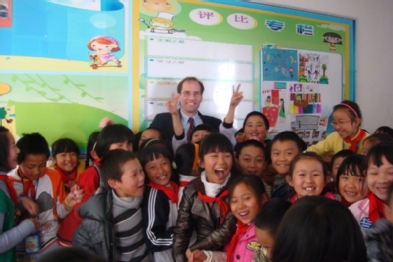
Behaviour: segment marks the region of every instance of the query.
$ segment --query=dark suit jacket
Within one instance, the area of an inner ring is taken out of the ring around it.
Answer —
[[[151,124],[150,127],[158,128],[159,129],[163,132],[168,140],[171,141],[174,134],[172,118],[171,114],[168,112],[164,113],[161,113],[156,115]],[[218,119],[214,117],[203,115],[198,111],[199,116],[202,120],[204,124],[206,124],[210,126],[215,130],[219,131],[219,125],[221,124],[221,120]]]

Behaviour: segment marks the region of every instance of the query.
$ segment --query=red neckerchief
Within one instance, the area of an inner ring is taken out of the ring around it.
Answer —
[[[23,196],[29,196],[29,191],[30,193],[30,197],[33,201],[37,200],[34,198],[36,197],[35,186],[33,181],[32,181],[24,175],[20,167],[18,167],[18,174],[22,177],[23,187]],[[44,174],[39,177],[40,179],[46,172],[45,170]]]
[[[7,175],[0,175],[0,181],[4,181],[5,185],[6,183],[7,188],[10,198],[13,202],[16,207],[18,203],[18,198],[17,193],[14,187],[13,186],[11,181]]]
[[[170,189],[170,187],[168,187],[156,184],[156,183],[149,182],[147,185],[158,190],[160,190],[164,192],[166,196],[170,199],[172,203],[178,203],[178,194],[179,188],[177,184],[175,182],[171,181],[170,182],[170,183],[173,188],[173,190]]]
[[[350,150],[355,153],[357,152],[357,143],[359,143],[367,134],[364,130],[360,129],[360,130],[356,136],[352,139],[348,137],[346,138],[344,138],[344,142],[350,144],[349,150]]]
[[[374,225],[381,217],[384,218],[385,218],[384,207],[384,203],[379,199],[375,195],[375,194],[370,191],[369,191],[367,195],[367,197],[369,200],[369,212],[368,216],[369,218],[372,222]]]
[[[233,258],[233,254],[235,250],[238,243],[238,239],[240,235],[245,234],[250,226],[251,225],[247,225],[238,220],[237,225],[237,230],[235,234],[233,236],[231,240],[227,254],[227,260],[225,261],[229,262],[234,261]]]
[[[68,175],[63,172],[57,165],[55,168],[55,169],[61,176],[62,180],[64,184],[68,184],[68,182],[73,181],[75,181],[77,177],[77,166],[74,170],[71,175]]]
[[[228,195],[228,190],[226,189],[217,197],[216,198],[207,196],[208,195],[204,195],[198,191],[198,197],[202,200],[207,203],[212,203],[217,202],[218,204],[220,215],[220,225],[224,222],[225,218],[229,211],[229,209],[228,204],[222,199]]]

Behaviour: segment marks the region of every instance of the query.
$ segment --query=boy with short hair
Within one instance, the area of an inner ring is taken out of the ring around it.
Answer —
[[[384,262],[393,261],[393,184],[389,186],[388,201],[388,205],[385,205],[385,213],[386,219],[380,218],[377,222],[374,227],[365,232],[364,238],[367,250],[368,261],[380,261]]]
[[[9,173],[10,179],[14,181],[14,186],[19,196],[27,197],[33,200],[38,206],[38,216],[40,239],[40,250],[37,255],[21,254],[18,251],[18,256],[37,258],[45,251],[57,247],[57,231],[59,227],[59,220],[63,218],[73,209],[74,205],[78,203],[83,195],[83,190],[76,190],[66,195],[61,177],[55,170],[49,169],[46,166],[49,155],[49,149],[48,144],[44,137],[38,133],[32,133],[30,134],[25,134],[16,144],[20,151],[17,157],[18,167]]]
[[[256,217],[254,221],[255,229],[255,234],[261,247],[261,248],[255,251],[254,256],[252,262],[271,262],[272,248],[274,244],[277,231],[280,223],[287,210],[290,208],[291,204],[290,202],[279,198],[269,200],[263,204]]]
[[[149,261],[149,255],[144,242],[142,219],[141,204],[144,190],[144,175],[142,167],[135,155],[131,152],[119,149],[111,150],[102,160],[100,167],[101,175],[106,187],[100,192],[92,197],[84,204],[79,208],[78,212],[83,221],[74,233],[73,240],[73,245],[81,247],[98,255],[109,261],[138,261],[142,262]]]
[[[285,131],[277,134],[273,139],[271,143],[270,156],[271,154],[272,167],[276,170],[277,174],[272,193],[272,199],[277,197],[286,200],[289,198],[290,187],[286,181],[286,177],[289,171],[290,164],[293,158],[294,158],[300,153],[304,151],[307,147],[305,143],[296,133],[289,131]]]

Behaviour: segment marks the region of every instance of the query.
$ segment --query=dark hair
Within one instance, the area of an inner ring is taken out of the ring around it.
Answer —
[[[264,122],[264,124],[266,128],[266,130],[269,130],[270,126],[269,127],[269,122],[267,118],[263,113],[257,111],[253,111],[249,113],[248,113],[243,123],[243,129],[245,128],[246,124],[247,121],[249,117],[254,116],[258,116],[262,118]]]
[[[386,142],[393,141],[393,138],[388,135],[389,134],[381,133],[374,133],[367,137],[363,140],[363,142],[364,144],[366,140],[367,141],[373,146],[377,144],[382,142]]]
[[[375,132],[374,131],[374,135],[376,133],[381,133],[389,135],[392,139],[393,137],[393,129],[387,126],[382,126],[378,128],[377,128]]]
[[[55,249],[46,253],[37,260],[37,262],[54,262],[52,261],[61,262],[106,262],[106,260],[98,256],[93,255],[93,254],[86,250],[79,247],[65,247],[63,248]]]
[[[339,34],[332,32],[328,32],[324,34],[323,37],[324,42],[326,42],[331,43],[325,39],[327,38],[325,37],[331,37],[338,38],[340,41],[337,43],[335,44],[342,44],[342,38]]]
[[[341,202],[320,196],[306,196],[295,202],[288,210],[281,221],[276,237],[272,255],[272,262],[290,262],[294,261],[311,262],[318,261],[341,262],[345,261],[352,262],[367,262],[367,257],[366,248],[364,242],[359,226],[351,212]]]
[[[176,150],[174,160],[176,164],[178,173],[182,175],[193,176],[191,175],[196,175],[199,173],[198,170],[198,164],[196,169],[194,171],[193,169],[193,165],[196,157],[197,160],[198,158],[199,146],[195,144],[191,143],[187,143],[182,145]],[[198,149],[195,148],[198,147]]]
[[[110,145],[114,143],[118,143],[127,141],[128,143],[132,143],[132,140],[134,135],[131,129],[130,130],[127,126],[120,124],[111,124],[113,125],[108,125],[103,128],[99,134],[97,138],[97,142],[96,144],[95,151],[98,157],[101,158],[106,154],[109,152]]]
[[[379,167],[382,165],[382,158],[385,157],[388,162],[393,165],[393,142],[382,142],[372,147],[368,152],[366,158],[366,169],[368,168],[371,163],[372,163]]]
[[[52,156],[55,157],[56,157],[57,154],[65,152],[75,152],[79,157],[80,152],[78,147],[76,143],[72,139],[66,138],[61,138],[63,139],[59,139],[54,142],[51,147],[52,151]]]
[[[177,90],[178,94],[180,94],[182,90],[182,86],[184,82],[190,81],[194,81],[198,82],[199,86],[200,84],[201,90],[200,89],[202,95],[204,91],[204,86],[202,82],[195,77],[186,77],[180,81],[177,86]]]
[[[218,133],[211,133],[202,140],[200,145],[199,156],[200,161],[203,161],[205,155],[216,151],[217,150],[220,152],[224,152],[231,153],[232,157],[232,168],[231,173],[235,173],[238,174],[238,171],[236,167],[234,156],[234,151],[232,145],[230,141],[225,135]]]
[[[280,142],[291,141],[295,142],[298,148],[299,152],[302,152],[307,149],[307,145],[306,144],[295,132],[289,131],[284,131],[279,133],[272,139],[270,151],[275,142],[280,141]]]
[[[266,156],[267,154],[265,146],[259,141],[252,139],[241,142],[237,145],[236,150],[236,158],[239,159],[239,155],[240,155],[242,150],[247,147],[255,147],[261,149],[263,153],[266,162]]]
[[[287,210],[290,208],[291,204],[289,201],[279,198],[272,198],[263,204],[256,217],[254,221],[255,227],[264,230],[268,231],[274,240],[275,239],[278,228],[281,221]]]
[[[260,205],[262,202],[262,198],[263,196],[266,192],[264,185],[262,181],[259,177],[252,175],[244,175],[236,178],[230,185],[228,189],[228,195],[229,203],[231,202],[230,198],[231,199],[233,195],[234,189],[235,191],[236,186],[243,183],[245,186],[253,191]]]
[[[352,122],[357,118],[362,119],[362,115],[359,107],[358,104],[352,101],[346,100],[345,100],[338,104],[333,107],[333,112],[337,111],[335,110],[346,109],[346,111],[347,111]]]
[[[321,156],[320,156],[314,152],[303,152],[305,153],[300,153],[296,156],[293,159],[290,164],[290,166],[288,174],[291,178],[292,177],[294,170],[294,169],[296,165],[299,161],[304,159],[315,160],[318,162],[322,165],[323,174],[325,178],[329,175],[327,166]]]
[[[5,172],[7,172],[11,170],[11,167],[9,166],[8,159],[10,144],[11,143],[8,138],[6,134],[10,131],[8,129],[2,126],[0,126],[0,171]]]
[[[16,144],[20,151],[18,155],[17,156],[17,160],[18,164],[20,164],[25,160],[26,156],[30,154],[35,155],[45,155],[47,159],[48,158],[50,154],[50,152],[48,144],[44,137],[41,134],[37,133],[33,133],[29,134],[23,134],[23,137],[19,139],[17,143]]]
[[[147,130],[150,130],[155,131],[159,133],[159,139],[164,140],[166,139],[166,137],[162,130],[158,128],[153,127],[149,127],[147,128],[143,131],[141,132],[141,136],[143,132]]]
[[[345,158],[352,155],[353,155],[357,154],[352,151],[348,149],[344,149],[342,150],[341,150],[334,154],[332,158],[331,159],[330,164],[331,162],[331,168],[333,168],[334,161],[339,158],[341,157]]]
[[[243,127],[241,128],[237,131],[236,130],[235,136],[239,134],[240,133],[244,133],[244,128]]]
[[[173,160],[173,156],[169,150],[164,146],[160,144],[154,144],[146,147],[137,153],[137,156],[143,168],[148,162],[149,162],[160,157],[161,156],[168,159],[169,159],[171,163]]]
[[[151,138],[142,142],[138,150],[140,151],[147,147],[149,147],[155,145],[161,145],[163,146],[171,152],[172,152],[172,150],[168,140],[164,140],[152,138]]]
[[[108,184],[108,180],[112,179],[116,181],[120,181],[124,171],[124,166],[128,161],[132,160],[137,159],[134,153],[121,149],[115,149],[109,151],[103,158],[100,163],[99,169],[100,169],[102,179],[106,186]]]
[[[365,172],[364,174],[365,166],[365,156],[357,154],[356,154],[348,156],[344,159],[339,168],[337,172],[336,185],[337,190],[339,187],[339,177],[343,175],[343,174],[347,174],[352,176],[356,176],[365,177]]]
[[[191,134],[191,138],[196,131],[201,131],[201,130],[209,132],[213,132],[214,130],[210,125],[206,124],[202,124],[195,126],[196,127],[192,130]]]
[[[86,153],[85,168],[89,167],[90,161],[92,161],[93,163],[94,160],[91,155],[90,152],[94,150],[93,149],[95,150],[95,147],[99,133],[98,131],[94,131],[96,132],[92,132],[89,136],[87,144]]]

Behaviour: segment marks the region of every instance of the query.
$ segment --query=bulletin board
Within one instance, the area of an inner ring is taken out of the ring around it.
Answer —
[[[321,138],[329,129],[328,120],[333,106],[344,98],[354,100],[355,94],[355,57],[354,20],[262,4],[255,1],[225,0],[206,1],[190,0],[78,0],[0,0],[0,104],[6,114],[1,119],[1,123],[12,122],[15,134],[19,137],[24,133],[41,132],[50,143],[61,137],[72,137],[81,148],[85,148],[89,134],[98,129],[98,122],[105,116],[131,127],[135,132],[147,127],[157,113],[166,111],[164,104],[176,90],[177,83],[186,76],[196,76],[204,82],[205,90],[200,112],[223,119],[228,108],[233,85],[240,83],[244,98],[236,110],[235,127],[240,126],[248,112],[256,110],[266,113],[270,118],[272,126],[268,133],[272,136],[279,131],[295,129],[309,144]]]

